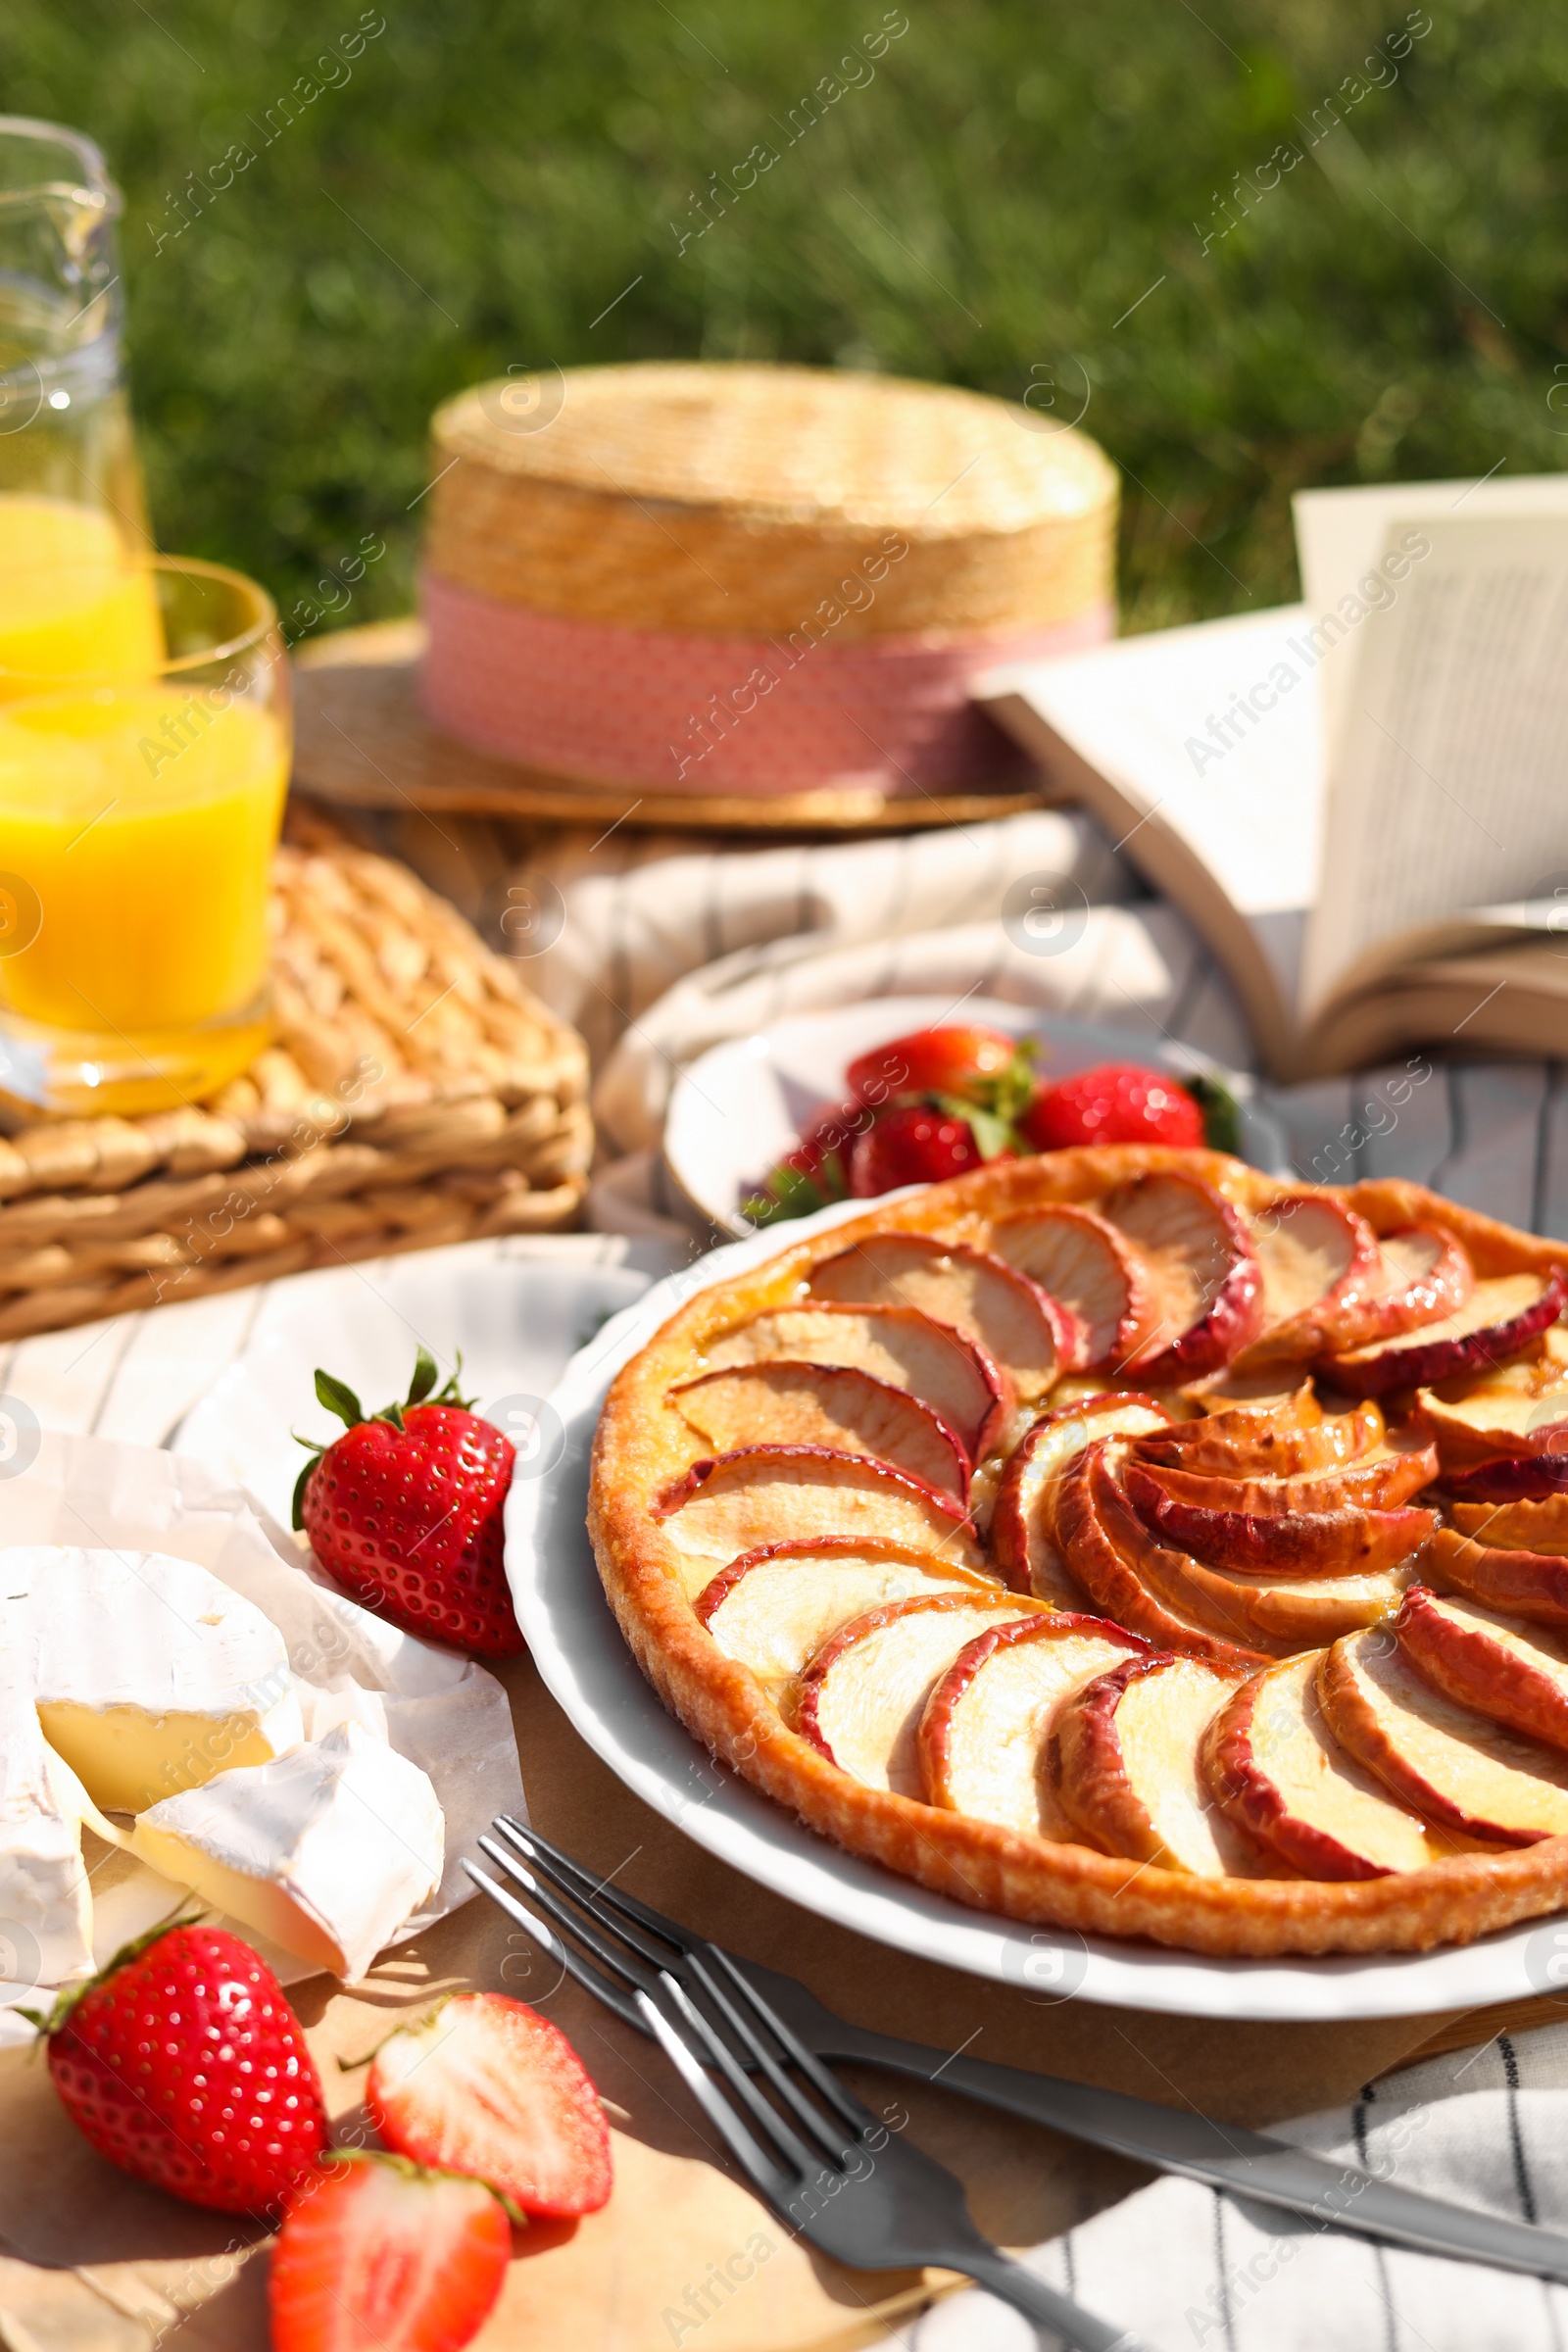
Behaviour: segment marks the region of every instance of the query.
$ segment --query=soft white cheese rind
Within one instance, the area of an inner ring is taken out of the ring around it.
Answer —
[[[73,1774],[51,1753],[37,1726],[32,1670],[35,1646],[24,1611],[0,1603],[0,1978],[26,1987],[53,1987],[92,1974],[92,1912],[89,1884],[80,1849],[80,1826],[85,1797]]]
[[[363,1976],[374,1957],[440,1883],[444,1864],[444,1818],[433,1788],[422,1770],[350,1721],[268,1764],[222,1772],[204,1786],[171,1796],[140,1816],[131,1832],[131,1849],[150,1865],[301,1957],[350,1980]]]
[[[261,1765],[301,1742],[303,1728],[282,1635],[264,1613],[197,1563],[168,1555],[41,1545],[0,1551],[0,1590],[26,1604],[36,1641],[36,1696],[40,1723],[50,1743],[77,1773],[93,1800],[108,1811],[138,1811],[236,1765]]]

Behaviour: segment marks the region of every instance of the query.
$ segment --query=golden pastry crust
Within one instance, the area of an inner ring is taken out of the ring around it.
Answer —
[[[1474,1937],[1568,1904],[1568,1836],[1497,1854],[1466,1854],[1412,1872],[1354,1882],[1200,1878],[1021,1834],[859,1785],[790,1729],[748,1667],[724,1655],[697,1618],[678,1553],[654,1512],[661,1495],[706,1447],[666,1399],[672,1383],[700,1368],[709,1347],[752,1314],[794,1301],[814,1264],[875,1234],[911,1231],[985,1246],[992,1219],[1048,1201],[1091,1201],[1143,1172],[1179,1168],[1202,1176],[1242,1209],[1259,1210],[1280,1194],[1280,1181],[1216,1152],[1112,1146],[1076,1149],[980,1170],[791,1245],[754,1270],[699,1293],[618,1373],[601,1414],[594,1449],[588,1524],[605,1588],[629,1647],[666,1706],[710,1751],[840,1846],[979,1910],[1102,1936],[1140,1937],[1207,1954],[1260,1956],[1422,1950]],[[1449,1202],[1416,1184],[1389,1178],[1320,1191],[1352,1206],[1381,1235],[1426,1220],[1446,1224],[1465,1245],[1481,1277],[1558,1266],[1565,1249]]]

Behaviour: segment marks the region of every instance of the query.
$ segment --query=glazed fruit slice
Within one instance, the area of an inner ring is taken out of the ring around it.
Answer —
[[[1054,1612],[1038,1618],[989,1628],[966,1645],[934,1686],[922,1714],[917,1742],[927,1801],[946,1809],[1057,1840],[1072,1840],[1075,1828],[1056,1802],[1049,1772],[1048,1745],[1057,1711],[1082,1686],[1131,1655],[1145,1656],[1147,1646],[1135,1637],[1092,1617]]]
[[[1548,1497],[1498,1504],[1453,1503],[1448,1512],[1455,1528],[1470,1538],[1503,1548],[1519,1548],[1544,1553],[1568,1554],[1568,1494],[1555,1494]]]
[[[1438,1522],[1435,1511],[1411,1507],[1378,1511],[1355,1507],[1265,1513],[1195,1503],[1170,1493],[1162,1474],[1129,1461],[1122,1476],[1127,1497],[1152,1531],[1211,1565],[1284,1578],[1374,1575],[1388,1571],[1417,1552],[1428,1541]]]
[[[1544,1456],[1568,1451],[1568,1384],[1564,1384],[1560,1367],[1550,1362],[1518,1367],[1527,1377],[1519,1386],[1491,1382],[1450,1402],[1425,1387],[1418,1392],[1414,1415],[1436,1441],[1445,1469],[1460,1470],[1502,1456]]]
[[[1227,1406],[1202,1418],[1184,1421],[1138,1443],[1136,1450],[1139,1459],[1224,1478],[1305,1476],[1349,1464],[1381,1445],[1386,1428],[1380,1407],[1366,1402],[1351,1412],[1324,1416],[1309,1383],[1299,1400],[1293,1398],[1280,1412],[1260,1417]]]
[[[1499,1456],[1448,1474],[1444,1484],[1454,1502],[1487,1502],[1507,1503],[1531,1499],[1545,1500],[1568,1494],[1568,1445],[1561,1450],[1539,1454]]]
[[[1173,1609],[1219,1634],[1275,1655],[1323,1645],[1348,1633],[1374,1624],[1395,1610],[1420,1571],[1414,1560],[1375,1574],[1274,1579],[1264,1574],[1215,1567],[1149,1539],[1147,1551],[1136,1562],[1147,1591]]]
[[[726,1562],[766,1544],[847,1535],[889,1542],[938,1553],[968,1569],[981,1570],[985,1564],[968,1520],[955,1501],[906,1473],[875,1460],[808,1446],[758,1446],[697,1463],[667,1491],[656,1512],[676,1547],[689,1556],[700,1590],[713,1574],[710,1563]]]
[[[1055,1543],[1054,1516],[1055,1487],[1063,1470],[1089,1443],[1101,1437],[1138,1434],[1164,1428],[1171,1418],[1164,1405],[1132,1392],[1056,1408],[1035,1421],[1010,1458],[997,1494],[990,1533],[993,1557],[1009,1585],[1070,1607],[1075,1605]]]
[[[1055,1501],[1055,1523],[1060,1551],[1074,1579],[1104,1614],[1160,1648],[1198,1655],[1225,1667],[1255,1667],[1271,1662],[1269,1650],[1204,1624],[1191,1609],[1168,1597],[1185,1564],[1179,1555],[1168,1555],[1172,1574],[1160,1592],[1152,1581],[1164,1566],[1161,1549],[1134,1514],[1113,1475],[1125,1442],[1112,1439],[1094,1441],[1062,1474]]]
[[[1196,1507],[1276,1518],[1301,1512],[1320,1514],[1340,1510],[1390,1510],[1400,1506],[1438,1477],[1437,1447],[1402,1436],[1392,1445],[1360,1460],[1314,1473],[1283,1477],[1223,1477],[1157,1462],[1144,1468],[1143,1475],[1172,1499]],[[1132,1458],[1144,1464],[1145,1448],[1136,1446]]]
[[[1063,1202],[997,1221],[990,1235],[993,1250],[1074,1313],[1080,1332],[1078,1354],[1065,1370],[1106,1367],[1118,1371],[1131,1362],[1155,1330],[1160,1310],[1152,1280],[1141,1257],[1115,1226],[1089,1208]]]
[[[711,1372],[670,1390],[670,1399],[686,1421],[712,1446],[726,1452],[760,1444],[797,1444],[872,1456],[906,1471],[964,1504],[969,1491],[969,1462],[959,1439],[931,1408],[906,1392],[856,1368],[823,1366],[785,1360]]]
[[[1442,1319],[1368,1348],[1325,1357],[1319,1369],[1348,1396],[1379,1396],[1393,1389],[1430,1386],[1467,1372],[1484,1370],[1518,1350],[1555,1322],[1568,1297],[1568,1282],[1559,1268],[1545,1273],[1518,1273],[1477,1283],[1462,1306]]]
[[[1149,1267],[1160,1307],[1156,1329],[1132,1368],[1143,1387],[1174,1385],[1225,1367],[1257,1336],[1263,1313],[1262,1276],[1241,1214],[1210,1184],[1180,1171],[1159,1171],[1141,1176],[1106,1199],[1102,1211],[1127,1237]]]
[[[927,1553],[897,1545],[842,1538],[764,1546],[742,1555],[711,1580],[696,1599],[696,1613],[725,1653],[750,1667],[775,1699],[841,1626],[886,1603],[937,1592],[967,1592],[985,1597],[997,1593],[995,1582]]]
[[[1333,1881],[1364,1880],[1422,1868],[1453,1850],[1452,1841],[1440,1837],[1357,1762],[1335,1739],[1320,1702],[1317,1672],[1322,1652],[1309,1652],[1251,1678],[1216,1716],[1202,1741],[1202,1766],[1206,1783],[1226,1816],[1300,1877]]]
[[[794,1688],[787,1709],[798,1731],[838,1767],[865,1786],[923,1800],[924,1783],[918,1744],[919,1725],[930,1691],[960,1650],[983,1632],[1040,1611],[1040,1605],[1014,1596],[948,1593],[914,1597],[876,1608],[841,1628],[811,1660]]]
[[[1080,1353],[1081,1336],[1075,1317],[1004,1259],[958,1244],[946,1244],[921,1235],[893,1233],[872,1237],[816,1266],[811,1279],[811,1297],[836,1302],[906,1305],[956,1330],[978,1344],[1008,1378],[1019,1400],[1029,1401],[1045,1394],[1060,1370]]]
[[[1107,1852],[1206,1877],[1262,1875],[1271,1864],[1220,1810],[1200,1770],[1200,1749],[1207,1727],[1237,1689],[1237,1679],[1197,1660],[1157,1655],[1124,1661],[1080,1690],[1056,1714],[1052,1745],[1055,1792],[1062,1811],[1085,1837]]]
[[[1568,1629],[1568,1556],[1487,1544],[1448,1529],[1440,1529],[1432,1540],[1427,1573],[1439,1584],[1482,1604],[1541,1624]]]
[[[713,1369],[784,1358],[856,1368],[918,1397],[957,1434],[973,1460],[986,1451],[1011,1400],[994,1362],[973,1343],[908,1306],[844,1306],[825,1303],[772,1310],[756,1316],[709,1347],[706,1361]]]
[[[1448,1228],[1425,1223],[1396,1230],[1379,1240],[1378,1263],[1369,1280],[1360,1287],[1355,1306],[1347,1305],[1328,1344],[1330,1348],[1343,1350],[1368,1346],[1376,1341],[1442,1320],[1462,1306],[1474,1288],[1475,1272],[1467,1251]]]
[[[1281,1195],[1250,1219],[1250,1237],[1263,1279],[1263,1329],[1245,1354],[1248,1365],[1305,1358],[1375,1335],[1362,1324],[1363,1300],[1382,1270],[1377,1237],[1366,1221],[1344,1204],[1321,1196]]]
[[[1476,1604],[1439,1595],[1420,1588],[1408,1593],[1393,1629],[1403,1656],[1421,1680],[1436,1690],[1521,1735],[1568,1750],[1568,1643]]]
[[[1433,1689],[1417,1675],[1386,1629],[1349,1636],[1333,1646],[1319,1667],[1319,1692],[1334,1737],[1399,1799],[1457,1836],[1509,1845],[1531,1844],[1545,1837],[1568,1833],[1568,1759],[1509,1732]]]

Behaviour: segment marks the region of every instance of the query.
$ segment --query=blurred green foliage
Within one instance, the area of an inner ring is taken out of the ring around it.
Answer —
[[[124,185],[131,383],[161,541],[255,571],[290,606],[369,530],[390,544],[343,618],[405,611],[412,597],[429,410],[452,389],[514,366],[695,354],[875,367],[1076,409],[1128,474],[1121,575],[1127,621],[1138,628],[1276,600],[1294,590],[1288,496],[1303,483],[1559,467],[1568,449],[1568,318],[1561,226],[1568,141],[1568,11],[1519,0],[1123,0],[1092,8],[1073,0],[382,0],[363,20],[385,27],[350,59],[360,0],[10,0],[0,24],[4,105],[88,128]],[[791,145],[788,118],[858,38],[906,17],[907,29]],[[759,141],[780,158],[746,193],[723,187]],[[306,75],[320,89],[286,122],[278,105]],[[1429,27],[1395,61],[1376,46],[1408,25]],[[212,193],[232,147],[256,159]]]

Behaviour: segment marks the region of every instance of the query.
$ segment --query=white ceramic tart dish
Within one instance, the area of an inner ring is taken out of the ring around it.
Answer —
[[[694,1296],[618,1373],[598,1420],[588,1530],[620,1631],[667,1708],[714,1754],[826,1838],[982,1914],[1225,1957],[1398,1953],[1463,1942],[1568,1906],[1568,1251],[1395,1179],[1337,1190],[1291,1184],[1209,1152],[1104,1146],[998,1166],[867,1208]]]

